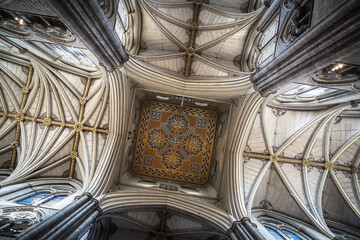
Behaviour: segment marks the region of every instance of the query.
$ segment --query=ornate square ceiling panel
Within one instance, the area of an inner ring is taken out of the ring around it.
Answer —
[[[132,170],[135,175],[153,178],[164,179],[194,184],[203,185],[207,183],[209,179],[211,165],[214,148],[218,114],[215,110],[204,108],[189,106],[182,106],[178,104],[149,100],[143,101],[141,116],[138,126],[135,150],[132,166]]]

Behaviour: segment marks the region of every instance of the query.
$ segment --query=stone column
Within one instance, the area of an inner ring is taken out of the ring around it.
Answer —
[[[99,211],[95,211],[71,234],[68,238],[69,239],[75,239],[81,234],[83,234],[86,229],[94,223],[96,219],[101,213]]]
[[[68,239],[75,239],[86,227],[90,226],[97,216],[99,216],[101,212],[101,209],[99,209],[97,200],[92,199],[86,206],[79,211],[71,215],[69,218],[62,222],[60,227],[54,232],[47,236],[42,237],[40,240],[47,240]],[[73,238],[69,237],[69,235],[76,236]],[[86,223],[86,225],[83,224]]]
[[[229,229],[228,233],[227,231],[227,237],[228,235],[229,239],[233,240],[237,240],[238,239],[234,233],[233,234],[232,229]]]
[[[97,0],[72,0],[62,1],[46,0],[49,5],[68,28],[71,31],[76,35],[100,61],[100,65],[103,65],[108,71],[112,71],[116,68],[121,67],[124,62],[128,60],[128,54],[126,53],[122,44],[109,23]]]
[[[237,221],[233,223],[232,227],[228,230],[227,235],[231,240],[253,240],[251,239],[260,240],[266,240],[264,236],[259,232],[256,226],[256,224],[251,223],[250,219],[246,217],[244,217],[241,221]]]
[[[314,26],[302,35],[296,38],[294,42],[290,44],[288,48],[270,62],[261,68],[257,73],[253,75],[251,80],[254,85],[254,89],[260,91],[261,95],[265,97],[275,92],[282,87],[293,82],[323,69],[336,62],[349,56],[359,54],[360,42],[360,16],[358,13],[360,9],[360,1],[356,0],[350,0],[346,2],[324,20]]]
[[[256,224],[252,223],[248,217],[245,217],[241,219],[241,222],[245,228],[250,234],[254,239],[259,240],[266,240],[264,236],[261,234],[257,228]]]
[[[38,224],[33,225],[18,236],[18,240],[27,240],[40,239],[44,237],[44,236],[48,236],[49,230],[53,236],[59,229],[66,224],[69,220],[78,216],[84,216],[86,210],[90,209],[83,206],[92,206],[97,204],[91,204],[94,202],[89,202],[92,198],[91,194],[85,193],[84,195],[58,212],[50,216],[46,219]],[[84,209],[84,210],[79,212],[78,209]],[[51,231],[53,229],[57,229],[55,231]]]

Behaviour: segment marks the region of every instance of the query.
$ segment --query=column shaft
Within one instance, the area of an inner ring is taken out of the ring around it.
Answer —
[[[99,211],[94,211],[91,216],[86,219],[69,237],[66,239],[73,240],[71,239],[76,239],[80,234],[84,232],[84,230],[91,225],[100,214]]]
[[[128,60],[128,55],[125,51],[119,39],[116,35],[97,0],[72,0],[62,1],[46,0],[47,2],[62,21],[88,48],[99,60],[101,65],[105,66],[108,71],[113,71],[116,67],[121,67],[124,62]]]
[[[75,231],[82,222],[81,220],[85,220],[86,221],[93,212],[96,211],[96,202],[92,202],[84,208],[82,210],[71,215],[71,218],[64,222],[63,223],[63,224],[57,231],[47,238],[44,238],[44,240],[68,239],[70,239],[65,237],[69,235],[74,231]]]
[[[65,218],[72,214],[74,211],[87,202],[88,202],[91,197],[91,196],[86,195],[75,201],[60,211],[51,216],[38,224],[36,224],[31,227],[19,235],[18,239],[21,240],[29,240],[38,239],[43,235],[45,234],[56,225],[58,224]]]
[[[251,223],[249,218],[245,217],[241,220],[241,222],[245,228],[251,235],[254,239],[259,240],[266,240],[265,238],[254,225],[255,224]]]

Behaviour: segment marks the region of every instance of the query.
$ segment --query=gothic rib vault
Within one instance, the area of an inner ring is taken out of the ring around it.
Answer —
[[[100,210],[88,219],[97,218],[92,237],[104,230],[108,239],[115,239],[122,234],[130,239],[241,239],[236,231],[240,220],[243,230],[249,231],[246,236],[251,239],[261,234],[264,239],[274,239],[264,226],[269,226],[266,217],[284,221],[287,217],[303,239],[310,239],[307,229],[318,239],[333,239],[338,236],[352,238],[359,237],[360,219],[360,116],[358,88],[359,76],[358,44],[349,36],[338,37],[349,46],[356,43],[357,48],[348,53],[337,54],[338,62],[329,61],[327,68],[306,74],[281,85],[274,94],[264,97],[256,90],[259,72],[276,79],[276,71],[269,68],[277,59],[294,57],[285,50],[309,36],[311,31],[326,21],[315,14],[318,1],[267,1],[196,0],[192,1],[122,0],[118,1],[90,1],[104,11],[99,18],[106,18],[112,28],[104,30],[112,32],[110,40],[99,43],[99,36],[85,37],[80,34],[60,40],[41,33],[36,21],[49,21],[47,33],[54,34],[49,29],[58,21],[63,21],[64,37],[70,36],[75,24],[60,16],[55,20],[49,20],[62,12],[51,10],[58,7],[39,0],[49,9],[38,15],[19,9],[20,5],[0,2],[0,163],[1,185],[0,196],[6,198],[3,208],[14,207],[2,192],[18,184],[59,184],[69,187],[69,197],[52,210],[59,212],[77,196],[90,193]],[[114,58],[114,37],[122,43],[128,57],[120,55]],[[350,13],[348,30],[353,32],[358,25],[358,14]],[[79,58],[72,59],[64,53],[59,53],[50,43],[65,47]],[[302,23],[310,21],[304,12],[312,2],[313,24],[305,27]],[[23,26],[14,20],[8,11],[28,22]],[[273,58],[260,60],[274,44]],[[247,219],[258,225],[255,233],[248,230]],[[360,8],[353,0],[333,7],[340,10],[347,4]],[[275,23],[280,24],[272,37],[267,30]],[[87,58],[80,58],[71,47],[77,47]],[[298,21],[301,16],[303,20],[290,28],[286,20]],[[81,9],[88,7],[79,4],[77,22],[82,17]],[[345,64],[344,70],[331,71],[340,64]],[[96,52],[86,44],[99,44]],[[291,66],[306,57],[300,54]],[[9,32],[10,23],[19,27]],[[53,236],[64,236],[54,230]],[[337,82],[327,85],[327,79]],[[107,62],[102,61],[101,56],[106,56]],[[20,237],[27,239],[24,231]]]

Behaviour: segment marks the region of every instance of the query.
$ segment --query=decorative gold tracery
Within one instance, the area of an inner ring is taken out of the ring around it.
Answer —
[[[47,127],[54,126],[59,126],[69,128],[73,128],[76,132],[74,145],[72,150],[69,155],[71,160],[70,169],[69,179],[70,181],[73,177],[75,166],[76,158],[78,155],[78,148],[80,136],[80,131],[90,131],[99,133],[108,134],[110,129],[97,128],[93,126],[87,126],[82,124],[86,102],[87,102],[86,98],[88,94],[90,86],[91,81],[91,77],[89,75],[87,82],[86,87],[83,94],[83,97],[79,99],[80,104],[79,121],[75,124],[63,122],[55,120],[50,117],[40,118],[29,116],[23,113],[26,103],[29,94],[31,89],[29,88],[33,72],[33,66],[29,66],[29,71],[26,83],[26,85],[22,87],[23,96],[19,113],[14,113],[0,112],[0,117],[12,118],[17,122],[16,129],[15,140],[8,146],[0,150],[1,151],[13,150],[9,171],[14,171],[16,161],[17,153],[17,149],[20,145],[20,138],[21,128],[20,123],[26,121],[41,123]]]
[[[244,152],[242,156],[253,158],[270,160],[272,162],[276,162],[293,163],[305,166],[323,167],[324,168],[330,171],[331,170],[337,169],[342,171],[355,172],[359,172],[359,168],[358,167],[354,167],[352,168],[347,166],[337,165],[329,161],[323,162],[325,163],[319,162],[313,162],[306,159],[301,160],[297,159],[288,158],[280,157],[274,154],[272,155],[265,154],[259,153]]]

